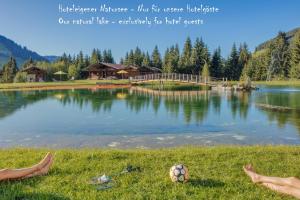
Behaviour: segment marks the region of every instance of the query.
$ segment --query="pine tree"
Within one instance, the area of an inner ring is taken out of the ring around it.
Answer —
[[[22,69],[24,69],[28,67],[32,66],[36,64],[32,58],[31,56],[30,59],[24,62],[21,68]]]
[[[286,33],[282,32],[279,32],[279,33],[275,40],[271,45],[270,47],[271,51],[271,62],[268,71],[268,80],[270,80],[274,78],[279,79],[283,79],[288,77],[289,76],[290,64],[290,56],[288,39],[287,38]]]
[[[168,56],[168,62],[166,64],[167,69],[168,73],[170,73],[178,71],[178,64],[180,57],[179,49],[178,45],[174,46],[171,46],[171,49],[170,47],[169,52],[167,58]]]
[[[86,55],[84,59],[84,63],[85,67],[87,67],[91,64],[90,61],[91,60],[89,56]]]
[[[67,64],[68,62],[68,57],[66,53],[62,53],[64,54],[59,58],[59,61],[63,62]]]
[[[134,64],[137,66],[141,66],[143,61],[143,58],[141,49],[138,47],[136,47],[134,54]]]
[[[97,57],[99,62],[103,62],[103,60],[101,52],[98,48],[96,51]]]
[[[197,38],[193,49],[192,51],[191,62],[192,66],[191,67],[191,73],[194,74],[199,74],[199,72],[201,72],[203,67],[206,62],[209,62],[209,53],[207,48],[204,43],[202,39]]]
[[[238,69],[239,61],[239,57],[238,52],[236,46],[236,44],[234,43],[232,48],[231,53],[228,59],[227,60],[224,72],[224,76],[228,78],[230,80],[238,80],[239,78]]]
[[[290,72],[290,76],[291,78],[300,79],[300,30],[294,37],[292,42],[291,45],[291,61],[290,63],[291,67]]]
[[[4,65],[3,69],[2,82],[7,83],[12,83],[16,74],[18,70],[17,66],[16,61],[13,57],[10,57],[9,62]]]
[[[210,71],[211,76],[214,77],[218,78],[222,77],[222,70],[223,66],[221,54],[221,49],[219,46],[214,52],[212,57]]]
[[[127,51],[123,62],[124,65],[129,65],[128,61],[129,57],[129,53]]]
[[[77,64],[78,69],[81,70],[84,68],[85,68],[84,56],[82,51],[81,50],[77,56],[76,62]]]
[[[239,52],[239,62],[237,72],[237,77],[238,75],[239,79],[243,79],[247,78],[246,74],[245,74],[247,70],[246,68],[245,70],[243,69],[247,67],[247,66],[251,55],[248,49],[248,47],[246,43],[242,44],[244,45],[240,45]]]
[[[206,81],[208,81],[210,74],[209,66],[208,63],[205,63],[203,69],[202,68],[202,73],[201,74],[203,78],[205,78]]]
[[[158,46],[155,46],[155,47],[152,54],[151,58],[151,62],[152,66],[158,68],[162,68],[162,64],[161,55],[158,49]]]
[[[114,58],[113,58],[111,50],[110,49],[108,50],[104,50],[103,53],[103,62],[106,63],[114,63]]]
[[[162,68],[164,73],[172,73],[173,71],[172,60],[171,56],[172,57],[171,53],[169,48],[167,48],[167,49],[164,56],[163,62],[163,66]]]
[[[146,54],[143,60],[142,65],[144,67],[149,67],[151,64],[150,57],[148,52],[146,52]]]
[[[180,55],[179,45],[177,44],[176,43],[174,50],[171,49],[173,56],[172,55],[173,61],[172,59],[172,64],[174,67],[174,71],[177,72],[178,72],[179,65]]]
[[[103,53],[103,62],[106,63],[107,63],[108,59],[108,54],[107,50],[104,50]]]
[[[192,65],[191,61],[192,51],[192,45],[190,37],[188,37],[185,42],[183,52],[180,59],[179,66],[179,71],[182,73],[189,73]]]
[[[242,80],[246,80],[244,79],[248,76],[252,80],[266,80],[267,78],[268,70],[268,66],[270,66],[271,54],[271,49],[267,48],[267,49],[260,50],[253,53],[246,66],[243,71],[242,76]]]
[[[128,57],[127,64],[128,65],[135,65],[135,60],[134,51],[132,50],[131,49]]]
[[[100,62],[99,57],[97,53],[97,50],[95,49],[93,49],[90,62],[91,64],[95,64]]]

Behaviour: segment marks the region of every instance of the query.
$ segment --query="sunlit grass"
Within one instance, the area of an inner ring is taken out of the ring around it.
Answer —
[[[287,81],[255,81],[254,83],[258,85],[262,85],[275,86],[300,86],[300,80],[291,80]]]
[[[97,83],[102,83],[121,84],[125,84],[130,83],[128,79],[124,79],[122,80],[78,80],[72,81],[50,82],[41,82],[19,83],[0,83],[0,89],[18,89],[36,87],[45,87],[50,86],[48,87],[57,86],[71,86],[90,85],[94,85]],[[254,84],[259,85],[281,86],[300,86],[300,80],[293,80],[289,81],[269,81],[271,82],[263,81],[253,81]],[[164,83],[167,87],[168,85],[187,86],[194,85],[190,83],[168,82],[164,82]],[[152,81],[154,82],[150,82],[143,84],[138,84],[141,85],[160,85],[159,81]],[[228,83],[232,84],[236,84],[240,82],[236,81],[228,81]]]
[[[275,146],[277,147],[255,146],[251,147],[186,147],[152,150],[113,150],[91,149],[69,150],[55,150],[55,162],[51,171],[47,176],[34,178],[26,180],[5,182],[0,183],[0,200],[23,199],[73,199],[77,200],[86,199],[188,199],[281,199],[284,197],[275,193],[256,185],[252,184],[242,171],[242,166],[247,163],[252,163],[259,172],[269,175],[278,176],[294,176],[299,174],[300,156],[300,147]],[[1,149],[0,154],[0,168],[24,167],[33,164],[43,157],[47,150],[31,149]],[[104,191],[97,191],[94,186],[87,184],[91,177],[104,174],[108,175],[122,171],[128,164],[141,167],[142,171],[123,175],[115,178],[115,187]],[[191,179],[188,184],[176,184],[171,182],[168,175],[169,169],[174,163],[183,163],[189,167]],[[293,199],[288,197],[284,199]]]
[[[34,87],[38,87],[57,86],[70,86],[89,85],[96,85],[96,83],[103,83],[120,84],[124,84],[129,83],[129,81],[124,79],[125,80],[80,80],[70,81],[52,82],[36,82],[18,83],[1,83],[0,85],[0,89],[18,89]]]

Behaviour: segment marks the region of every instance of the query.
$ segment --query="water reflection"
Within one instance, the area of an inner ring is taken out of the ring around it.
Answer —
[[[287,124],[293,124],[297,128],[300,134],[300,90],[296,89],[284,88],[268,88],[262,92],[257,94],[255,100],[257,105],[264,105],[262,106],[258,106],[258,109],[267,115],[269,121],[277,123],[279,127],[283,127]]]
[[[10,91],[0,92],[0,120],[9,116],[21,109],[25,109],[29,105],[46,100],[52,99],[59,102],[65,106],[72,105],[84,109],[91,106],[93,113],[105,112],[103,113],[110,113],[116,102],[125,102],[125,110],[138,114],[144,111],[153,111],[156,115],[159,111],[166,112],[176,118],[183,117],[185,124],[201,124],[210,115],[216,118],[225,112],[230,112],[233,120],[237,118],[247,120],[253,120],[248,118],[249,112],[254,111],[254,116],[263,113],[267,118],[269,122],[276,122],[280,128],[288,124],[295,126],[300,134],[300,92],[278,92],[277,90],[265,91],[264,90],[251,93],[242,93],[207,91],[162,91],[145,88],[130,88],[132,89],[92,90],[69,90],[31,91]],[[271,109],[264,109],[260,107],[255,107],[255,104],[263,104],[290,107],[292,109],[286,112],[275,111]]]

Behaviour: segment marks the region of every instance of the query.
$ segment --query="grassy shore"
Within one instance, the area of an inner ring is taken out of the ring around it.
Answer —
[[[274,86],[295,86],[299,87],[300,85],[300,80],[291,80],[287,81],[257,81],[253,82],[257,85],[261,85]]]
[[[126,84],[130,82],[127,80],[74,80],[76,81],[72,81],[52,82],[42,82],[14,83],[1,83],[0,85],[0,89],[14,89],[33,88],[46,87],[65,86],[72,86],[77,87],[75,86],[90,85],[96,85],[96,83],[101,83],[120,84]]]
[[[42,88],[52,87],[50,88],[56,87],[71,86],[75,87],[84,86],[92,86],[97,84],[95,83],[100,83],[121,84],[128,84],[130,80],[80,80],[73,81],[51,82],[40,82],[34,83],[36,82],[30,83],[0,83],[0,90],[9,90],[14,89],[14,90],[18,89],[19,90],[31,88]],[[257,81],[253,82],[254,84],[259,85],[280,86],[300,86],[300,80],[296,80],[294,81],[273,81],[269,82],[263,81]],[[172,85],[176,84],[182,86],[182,87],[190,85],[189,83],[176,83],[170,82],[172,83],[165,83],[165,85]],[[229,83],[233,84],[237,84],[239,82],[237,81],[232,81]],[[158,81],[154,82],[150,84],[153,85],[158,85]],[[151,83],[146,83],[148,84],[144,84],[144,85],[148,85]]]
[[[48,176],[31,178],[27,180],[3,182],[0,183],[0,200],[23,199],[63,200],[100,199],[273,199],[292,199],[252,184],[242,171],[242,166],[247,163],[252,163],[256,168],[258,172],[274,176],[294,176],[299,174],[300,156],[300,147],[284,146],[269,147],[261,146],[251,147],[183,147],[170,149],[148,150],[111,150],[91,149],[69,150],[55,150],[55,163]],[[1,149],[0,154],[0,168],[26,167],[36,162],[43,157],[47,150],[33,149]],[[87,184],[90,178],[104,173],[108,175],[122,171],[127,164],[142,167],[142,172],[129,173],[115,178],[115,184],[113,188],[102,191],[97,191],[95,186]],[[187,165],[190,171],[190,182],[183,184],[171,182],[168,175],[169,169],[174,163],[183,163]]]

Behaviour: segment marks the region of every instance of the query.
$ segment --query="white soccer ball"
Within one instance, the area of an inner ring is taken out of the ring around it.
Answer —
[[[189,175],[187,167],[186,167],[182,164],[178,164],[173,166],[170,168],[170,177],[173,182],[187,182],[189,178]]]

